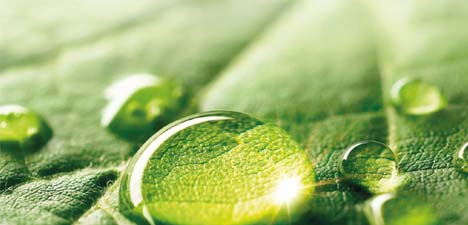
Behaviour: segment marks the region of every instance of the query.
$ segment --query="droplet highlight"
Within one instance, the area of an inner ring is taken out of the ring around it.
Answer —
[[[447,106],[447,101],[441,90],[435,85],[427,83],[419,79],[409,78],[405,78],[396,82],[393,86],[391,90],[391,99],[396,108],[400,110],[401,112],[412,115],[421,115],[430,114],[439,111],[443,109]]]
[[[122,212],[134,221],[145,221],[152,224],[271,224],[280,221],[289,221],[281,215],[288,215],[292,216],[300,214],[301,206],[313,193],[314,176],[313,167],[304,150],[282,129],[245,114],[235,112],[215,111],[195,115],[175,122],[159,131],[143,145],[128,165],[120,187],[120,207]],[[287,210],[291,214],[281,213]]]
[[[24,150],[35,150],[40,148],[48,142],[52,136],[52,130],[46,121],[38,114],[22,106],[16,105],[5,105],[0,107],[0,144],[5,147],[10,148],[18,148]]]
[[[175,119],[186,104],[186,94],[182,86],[176,82],[171,80],[167,80],[150,74],[136,74],[117,81],[106,90],[105,95],[109,102],[102,115],[101,124],[114,134],[124,139],[131,141],[138,142],[143,141],[150,137],[154,132]]]
[[[468,142],[467,142],[458,150],[457,151],[454,158],[454,162],[456,166],[459,170],[463,172],[468,173]]]
[[[388,146],[383,143],[375,141],[362,141],[350,146],[344,153],[342,157],[339,170],[343,179],[358,185],[370,192],[375,194],[380,193],[392,192],[401,185],[404,179],[398,173],[395,153]]]
[[[399,196],[394,193],[385,193],[374,197],[367,201],[364,206],[364,213],[370,225],[409,225],[407,224],[416,225],[435,225],[440,224],[439,219],[431,206],[421,199],[416,196],[409,193]]]

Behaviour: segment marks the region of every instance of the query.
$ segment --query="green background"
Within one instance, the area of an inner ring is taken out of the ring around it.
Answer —
[[[46,147],[34,153],[0,151],[0,224],[131,224],[117,210],[118,175],[131,155],[135,152],[135,146],[115,138],[99,126],[100,112],[106,103],[102,92],[111,82],[129,73],[150,72],[179,80],[193,94],[192,105],[187,111],[226,109],[247,112],[273,121],[287,130],[306,150],[315,165],[317,180],[337,179],[339,158],[347,146],[368,138],[384,142],[396,150],[401,172],[410,178],[401,191],[418,194],[433,206],[444,224],[468,224],[468,176],[456,171],[452,163],[453,155],[468,139],[468,28],[468,2],[453,0],[408,1],[400,0],[367,1],[331,0],[209,0],[113,1],[1,0],[0,7],[0,104],[16,103],[29,107],[45,116],[54,130],[54,137]],[[318,187],[316,195],[310,202],[309,224],[366,224],[361,205],[368,197],[349,185],[340,183]],[[429,116],[413,117],[399,114],[389,105],[388,96],[392,84],[400,78],[413,76],[438,85],[447,96],[449,106],[441,112]]]

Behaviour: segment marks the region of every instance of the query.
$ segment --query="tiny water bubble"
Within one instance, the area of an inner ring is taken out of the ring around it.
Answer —
[[[52,136],[52,130],[43,117],[31,110],[19,105],[4,105],[0,107],[0,142],[3,146],[18,147],[24,150],[37,150],[46,144]]]
[[[430,204],[429,204],[415,194],[405,193],[402,195],[398,195],[395,193],[386,193],[375,196],[364,203],[363,211],[370,225],[409,225],[407,224],[416,225],[438,225],[440,221]]]
[[[445,96],[439,88],[438,86],[425,82],[421,79],[409,78],[404,78],[399,80],[392,86],[391,91],[391,99],[396,108],[402,112],[406,114],[415,115],[421,115],[430,114],[439,111],[443,109],[447,106],[447,101]]]
[[[354,144],[346,149],[341,159],[340,170],[342,178],[358,185],[370,192],[375,194],[380,193],[392,192],[399,186],[403,180],[403,177],[399,175],[397,165],[395,153],[386,144],[376,141],[364,141]]]
[[[105,96],[109,102],[102,115],[101,124],[114,134],[124,139],[136,142],[144,141],[156,131],[176,118],[185,105],[186,101],[186,94],[182,86],[178,83],[174,81],[165,79],[149,74],[136,74],[124,78],[111,85],[105,92]]]
[[[454,162],[456,166],[456,168],[463,172],[468,173],[468,142],[466,142],[456,153],[454,157]]]

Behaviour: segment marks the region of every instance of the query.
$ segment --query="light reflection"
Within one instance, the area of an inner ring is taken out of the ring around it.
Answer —
[[[120,109],[128,100],[135,92],[144,87],[150,86],[159,83],[159,79],[155,76],[148,74],[136,74],[122,79],[116,82],[109,87],[105,91],[105,96],[108,100],[112,100],[110,104],[103,110],[102,114],[101,125],[105,127],[109,125]]]
[[[383,205],[388,201],[395,198],[395,195],[391,193],[386,193],[388,194],[383,194],[376,197],[370,202],[370,211],[366,212],[366,215],[372,225],[384,225],[384,216],[382,210]]]
[[[303,189],[303,185],[301,183],[301,179],[300,179],[296,177],[291,177],[293,178],[288,178],[281,180],[275,190],[274,195],[275,202],[279,205],[285,204],[289,204],[294,200],[295,200],[300,193],[301,189]]]

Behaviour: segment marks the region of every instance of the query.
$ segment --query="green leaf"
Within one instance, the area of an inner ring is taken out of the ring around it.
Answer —
[[[107,170],[96,171],[92,170],[84,170],[71,175],[67,175],[46,179],[38,179],[25,183],[14,189],[7,189],[0,197],[0,202],[2,206],[0,213],[2,219],[2,223],[13,224],[69,224],[83,213],[88,208],[92,205],[96,198],[100,196],[104,189],[110,184],[109,181],[115,179],[117,175],[117,171]]]
[[[26,106],[46,117],[55,133],[48,145],[33,154],[11,154],[2,148],[0,181],[4,184],[0,190],[15,189],[23,187],[26,183],[49,177],[67,176],[92,167],[99,171],[118,166],[125,162],[135,151],[136,147],[115,138],[100,126],[101,111],[106,105],[103,93],[107,86],[120,77],[133,72],[147,72],[175,77],[190,89],[197,90],[213,76],[254,38],[275,18],[287,1],[265,1],[255,3],[230,1],[218,2],[203,2],[197,1],[178,3],[162,12],[158,16],[118,31],[81,44],[64,46],[57,56],[42,55],[51,59],[35,64],[24,60],[25,65],[15,64],[5,69],[0,76],[0,104],[14,103]],[[0,217],[0,223],[13,224],[28,224],[32,221],[41,222],[39,213],[33,215],[27,220],[21,220],[21,213],[6,213]],[[67,211],[51,211],[56,207],[47,207],[33,202],[29,204],[36,209],[72,219],[78,219],[78,213],[71,217]],[[95,195],[90,203],[74,206],[84,212],[97,202],[99,195]],[[69,202],[66,196],[57,195],[55,203],[77,205],[73,202]],[[41,182],[42,188],[59,192],[61,187],[48,187],[48,182]],[[77,198],[90,195],[89,190],[83,189],[76,192]],[[7,204],[1,204],[0,211],[12,211]],[[13,42],[2,47],[0,52],[6,52]],[[99,186],[94,189],[100,193],[106,188]],[[85,3],[81,3],[85,10],[93,10]],[[103,5],[103,9],[116,3],[110,2]],[[58,11],[57,17],[69,18]],[[51,224],[60,223],[49,220],[43,224]],[[98,212],[106,206],[100,206],[94,209]],[[11,198],[9,204],[15,204],[15,198]],[[20,59],[22,53],[14,50]],[[42,25],[36,24],[24,28],[33,27]],[[120,10],[124,11],[126,6],[122,5]],[[111,181],[115,177],[104,177]],[[95,17],[100,17],[97,11]],[[43,32],[41,27],[38,32]]]
[[[130,1],[121,0],[117,1],[104,0],[97,3],[91,0],[69,2],[65,4],[54,0],[45,0],[33,4],[26,0],[17,1],[2,1],[2,15],[0,37],[0,69],[7,68],[13,66],[18,66],[46,61],[58,55],[65,48],[95,41],[103,37],[119,33],[144,22],[158,17],[163,10],[167,10],[173,5],[180,4],[180,1],[156,1],[145,0],[135,4]]]
[[[389,1],[370,6],[334,1],[305,2],[292,11],[268,35],[233,66],[222,74],[206,93],[202,104],[204,109],[225,109],[245,111],[276,120],[300,140],[308,150],[314,162],[318,180],[326,182],[339,177],[337,164],[345,149],[358,141],[370,139],[385,142],[396,151],[400,170],[409,179],[401,191],[414,193],[429,201],[446,224],[465,224],[468,220],[464,211],[468,207],[463,203],[468,199],[467,176],[457,172],[452,163],[453,154],[466,142],[468,89],[467,68],[462,55],[468,48],[460,46],[468,36],[466,29],[462,29],[464,6],[455,7],[459,14],[444,18],[453,7],[442,7],[435,2],[433,7],[426,2],[396,3]],[[388,95],[394,82],[409,75],[419,77],[440,87],[449,101],[448,109],[440,113],[422,117],[411,117],[397,113],[390,104]],[[323,185],[323,192],[311,201],[311,215],[318,215],[327,224],[363,224],[359,204],[364,196],[347,185]],[[377,24],[368,24],[369,18],[379,17]],[[448,19],[453,25],[447,27]],[[366,15],[366,9],[372,13]],[[384,32],[385,28],[394,28]]]
[[[468,63],[468,31],[465,27],[468,4],[460,1],[389,1],[368,2],[340,0],[180,1],[146,1],[140,4],[122,0],[120,4],[113,2],[78,1],[66,5],[53,0],[33,2],[7,0],[2,3],[0,26],[0,104],[20,104],[40,113],[49,123],[55,133],[48,145],[34,153],[20,153],[0,148],[0,224],[132,224],[118,210],[119,180],[116,173],[121,171],[138,146],[117,139],[100,126],[101,109],[107,104],[102,93],[110,83],[129,73],[147,72],[174,78],[186,86],[194,97],[185,114],[200,110],[224,109],[245,112],[273,121],[287,130],[307,151],[315,167],[317,183],[315,198],[310,199],[307,216],[302,219],[303,224],[368,224],[363,208],[370,195],[361,189],[340,180],[339,165],[342,154],[351,145],[362,140],[373,140],[385,143],[396,152],[399,169],[408,179],[398,190],[428,201],[442,224],[464,225],[468,223],[468,177],[455,168],[452,157],[468,139]],[[438,113],[422,116],[403,115],[393,108],[390,99],[391,88],[396,81],[409,77],[416,78],[437,86],[447,99],[448,107]]]
[[[377,64],[373,42],[370,33],[365,10],[352,4],[303,1],[294,7],[280,23],[276,25],[254,49],[229,70],[222,74],[207,92],[203,100],[203,109],[224,109],[244,111],[276,120],[303,143],[315,165],[316,179],[327,183],[340,177],[339,168],[341,156],[347,147],[362,140],[374,140],[387,143],[387,130]],[[363,224],[364,216],[356,211],[355,206],[367,198],[347,185],[333,184],[316,187],[319,194],[311,201],[311,208],[324,224]],[[257,96],[248,99],[244,96]],[[328,24],[325,30],[322,24]],[[309,43],[320,43],[315,45]]]

